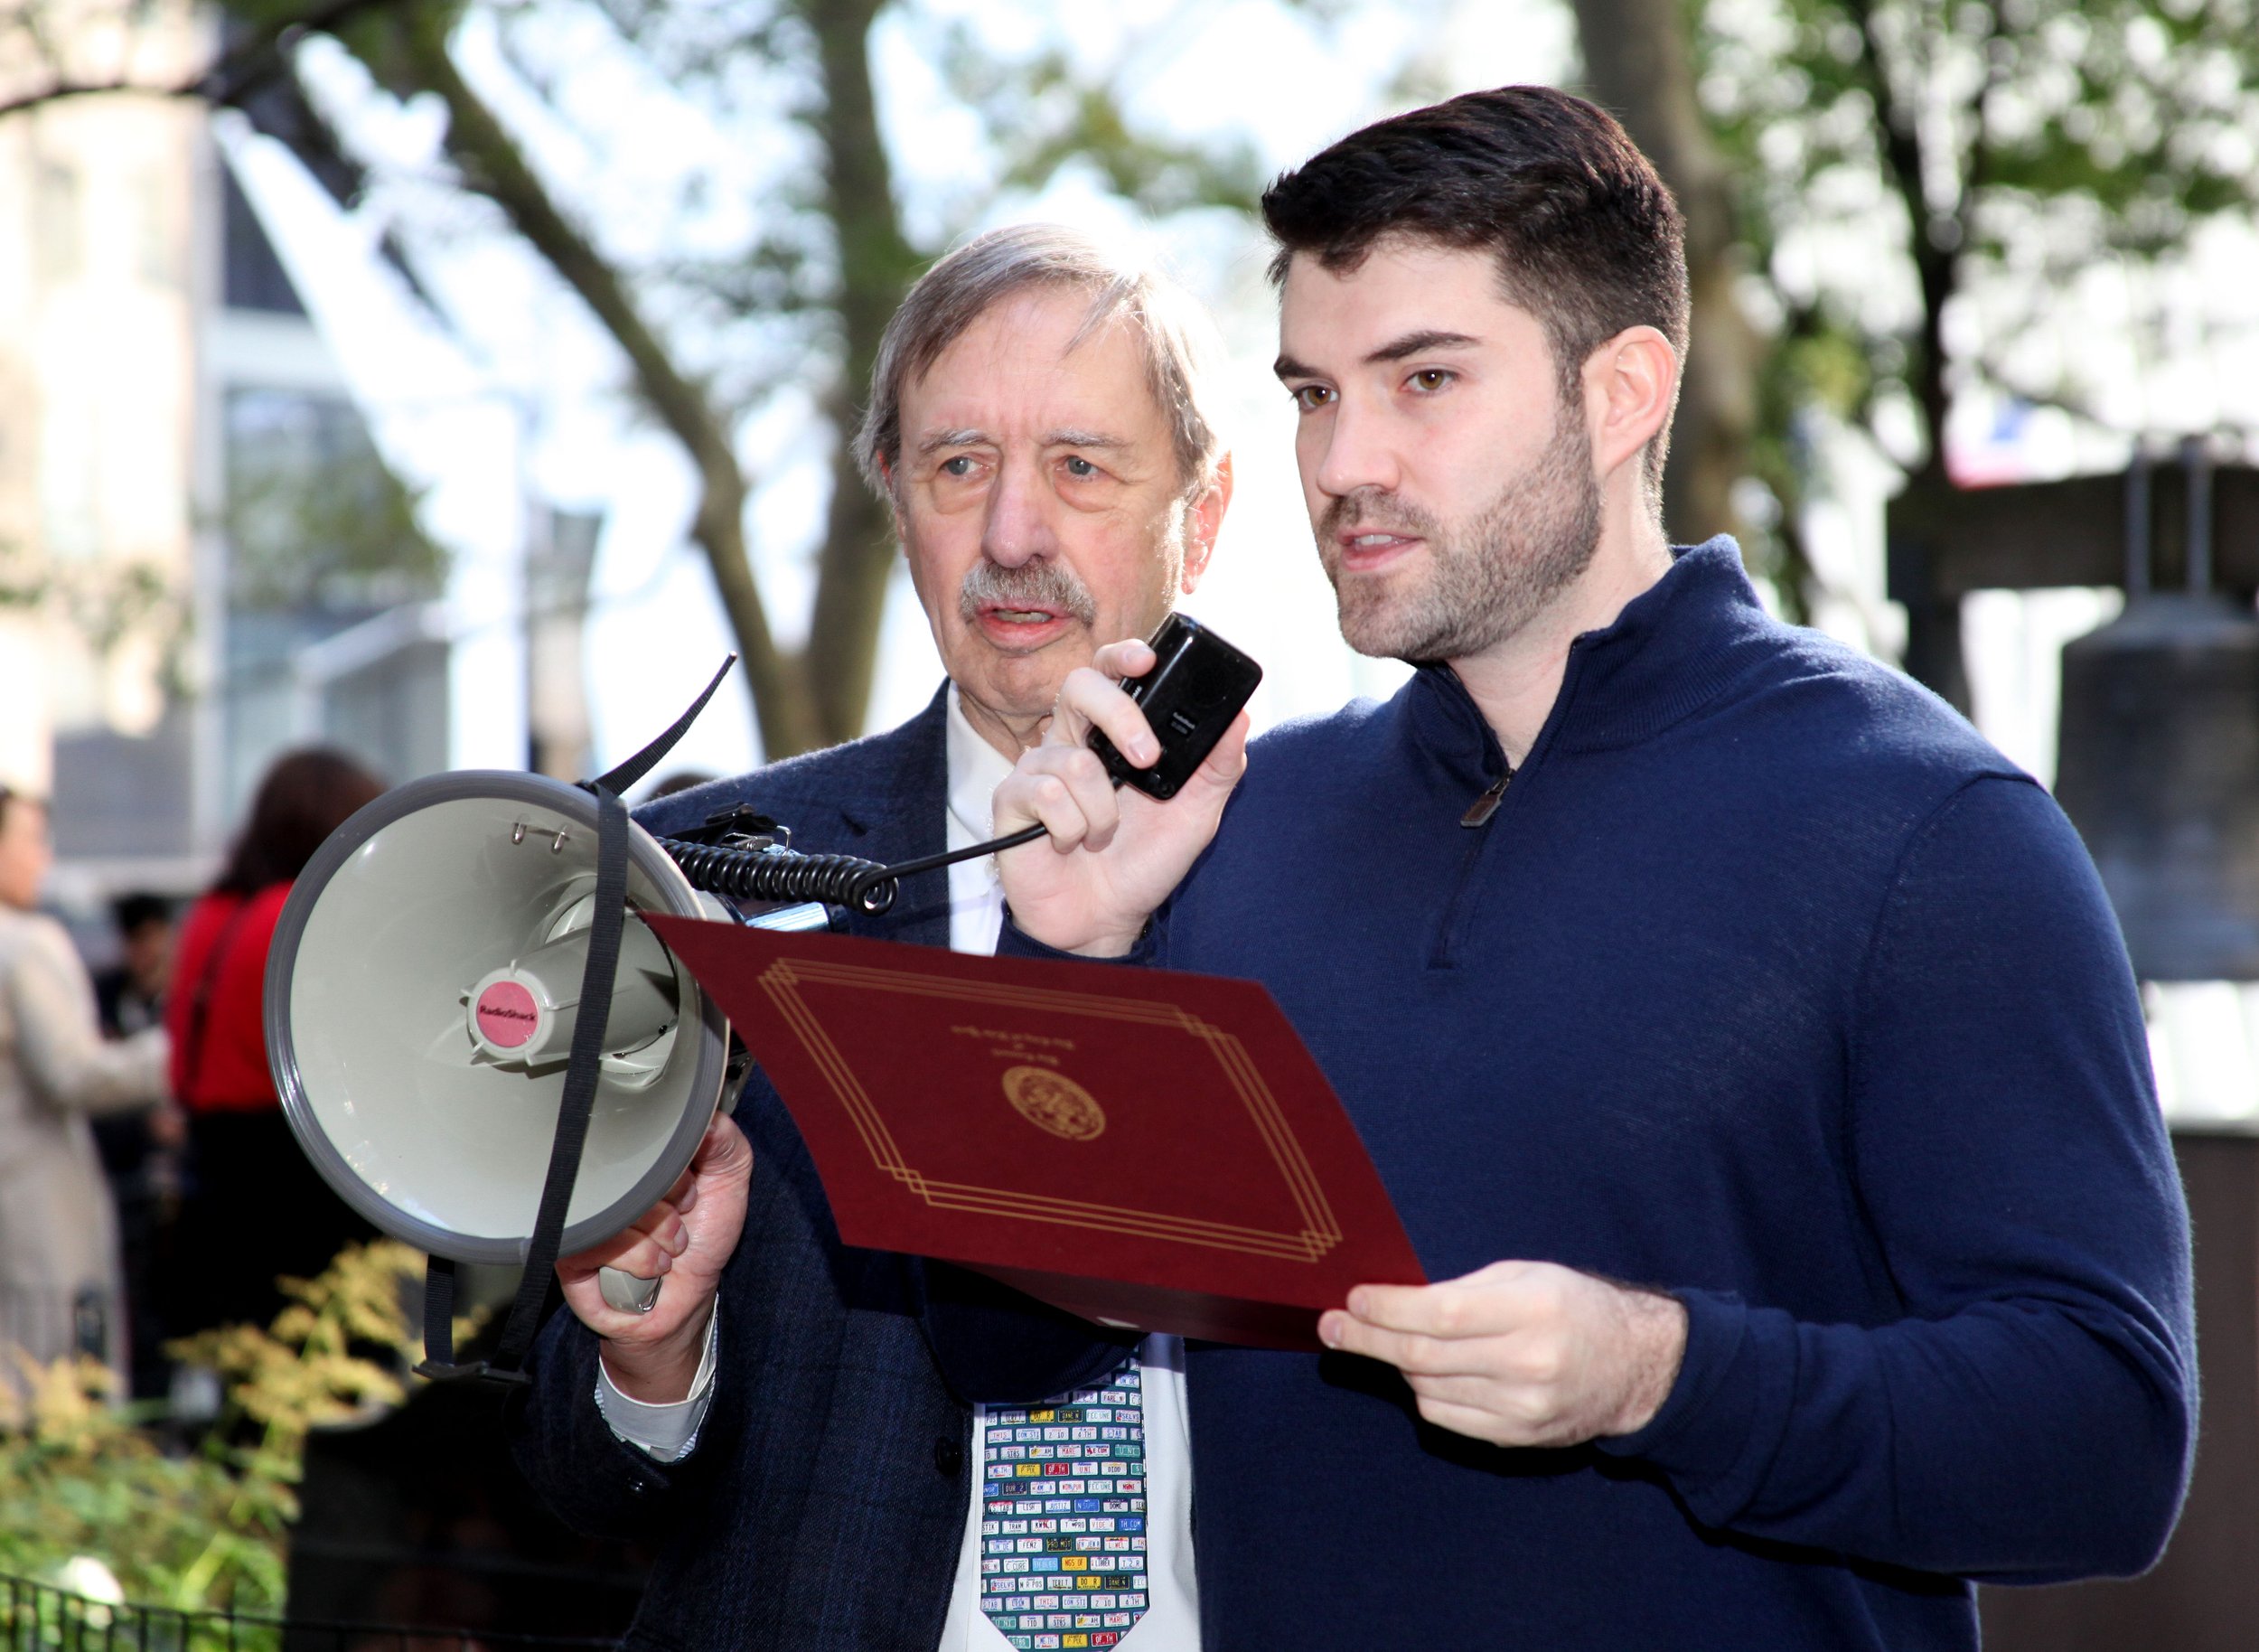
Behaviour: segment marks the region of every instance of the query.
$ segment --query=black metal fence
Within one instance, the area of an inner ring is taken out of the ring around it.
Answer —
[[[224,1611],[183,1611],[145,1605],[108,1603],[50,1584],[0,1575],[0,1652],[501,1652],[504,1648],[618,1648],[618,1640],[497,1633],[490,1630],[277,1619]]]

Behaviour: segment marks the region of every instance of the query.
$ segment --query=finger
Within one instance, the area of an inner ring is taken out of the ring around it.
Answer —
[[[570,1262],[576,1276],[586,1277],[607,1266],[646,1280],[663,1276],[673,1269],[676,1254],[649,1234],[637,1234],[632,1230],[605,1245],[579,1253],[575,1257],[559,1262],[560,1272]]]
[[[692,1170],[701,1176],[726,1177],[745,1174],[750,1171],[753,1156],[751,1145],[741,1129],[728,1114],[717,1112],[709,1122],[693,1159]]]
[[[1533,1401],[1541,1398],[1537,1391],[1511,1384],[1492,1375],[1407,1374],[1406,1383],[1417,1397],[1513,1417],[1529,1409]]]
[[[611,1238],[560,1260],[560,1266],[570,1265],[576,1273],[607,1266],[636,1271],[620,1258],[630,1253],[679,1255],[689,1247],[689,1229],[675,1206],[662,1200],[636,1223]]]
[[[990,802],[995,830],[1003,836],[1031,823],[1042,823],[1055,849],[1064,851],[1080,846],[1100,823],[1111,834],[1115,811],[1111,789],[1100,771],[1096,784],[1073,784],[1069,775],[1095,765],[1095,758],[1085,750],[1044,745],[1023,754],[1014,771],[998,788]],[[1101,817],[1094,822],[1090,811]]]
[[[1086,747],[1055,748],[1043,754],[1039,761],[1066,786],[1085,824],[1083,845],[1093,851],[1103,850],[1111,840],[1120,821],[1117,790],[1097,755]]]
[[[632,1243],[642,1238],[650,1238],[666,1246],[672,1246],[686,1236],[687,1229],[680,1213],[680,1206],[670,1200],[661,1200],[651,1207],[633,1224],[608,1243]]]
[[[1070,674],[1061,690],[1058,712],[1046,734],[1047,744],[1084,746],[1090,729],[1101,731],[1135,765],[1144,767],[1158,760],[1160,749],[1140,707],[1111,680],[1086,667]],[[1060,737],[1064,730],[1074,730],[1072,740]]]
[[[1345,1314],[1336,1326],[1320,1328],[1322,1334],[1331,1333],[1329,1345],[1341,1351],[1383,1361],[1411,1375],[1473,1375],[1467,1345],[1381,1328]]]
[[[1350,1316],[1379,1328],[1446,1339],[1499,1336],[1523,1327],[1530,1317],[1530,1306],[1513,1281],[1493,1281],[1481,1282],[1450,1281],[1427,1286],[1360,1286],[1351,1292],[1347,1307]]]
[[[698,1201],[700,1178],[709,1176],[726,1176],[736,1170],[740,1154],[749,1157],[750,1150],[738,1128],[726,1114],[718,1112],[710,1119],[691,1162],[666,1197],[680,1213],[688,1214]]]
[[[1092,657],[1092,669],[1104,675],[1119,679],[1141,676],[1151,670],[1158,662],[1158,658],[1149,645],[1141,639],[1128,639],[1101,647]]]
[[[1242,710],[1188,781],[1184,792],[1194,794],[1221,793],[1227,793],[1235,787],[1245,772],[1251,722],[1247,713]]]
[[[1424,1421],[1456,1433],[1496,1444],[1523,1443],[1526,1431],[1517,1429],[1509,1420],[1483,1409],[1420,1396],[1416,1407]]]
[[[1118,683],[1111,676],[1087,665],[1070,671],[1061,683],[1039,744],[1058,746],[1079,746],[1084,743],[1090,725],[1090,708],[1110,697],[1125,698]]]

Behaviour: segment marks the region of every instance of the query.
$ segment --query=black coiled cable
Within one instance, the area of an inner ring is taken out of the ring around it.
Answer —
[[[657,840],[696,888],[740,899],[791,903],[815,902],[850,907],[875,916],[890,908],[897,889],[896,877],[884,865],[848,855],[814,855],[704,845],[662,837]]]
[[[802,855],[796,851],[705,845],[666,837],[656,840],[697,888],[737,898],[783,902],[818,902],[852,907],[875,916],[889,910],[902,878],[1027,843],[1045,835],[1045,828],[1038,822],[1008,836],[888,867],[848,855]]]

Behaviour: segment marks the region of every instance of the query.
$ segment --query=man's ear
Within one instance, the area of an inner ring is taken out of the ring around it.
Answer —
[[[1593,457],[1595,471],[1604,478],[1626,463],[1635,461],[1668,426],[1678,393],[1682,365],[1668,340],[1656,328],[1644,324],[1626,329],[1599,346],[1587,362],[1588,410],[1595,417]]]
[[[1233,493],[1232,455],[1227,452],[1219,458],[1210,485],[1187,507],[1184,567],[1179,587],[1183,595],[1192,595],[1205,571]]]

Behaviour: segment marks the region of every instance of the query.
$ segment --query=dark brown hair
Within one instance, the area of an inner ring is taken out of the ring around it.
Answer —
[[[259,784],[249,816],[213,889],[247,895],[276,883],[294,880],[321,845],[349,816],[386,790],[383,782],[351,756],[331,748],[308,748],[285,754],[272,765]]]
[[[1515,86],[1472,93],[1365,127],[1278,179],[1261,198],[1263,221],[1279,249],[1270,268],[1273,282],[1282,282],[1293,256],[1306,255],[1334,274],[1354,270],[1383,239],[1394,237],[1495,254],[1505,298],[1538,318],[1552,351],[1564,401],[1576,403],[1583,365],[1597,347],[1628,327],[1647,324],[1664,333],[1683,362],[1688,344],[1689,296],[1681,211],[1654,168],[1613,117],[1589,102],[1544,86]],[[1645,463],[1650,485],[1659,483],[1668,445],[1668,423],[1649,444]]]

